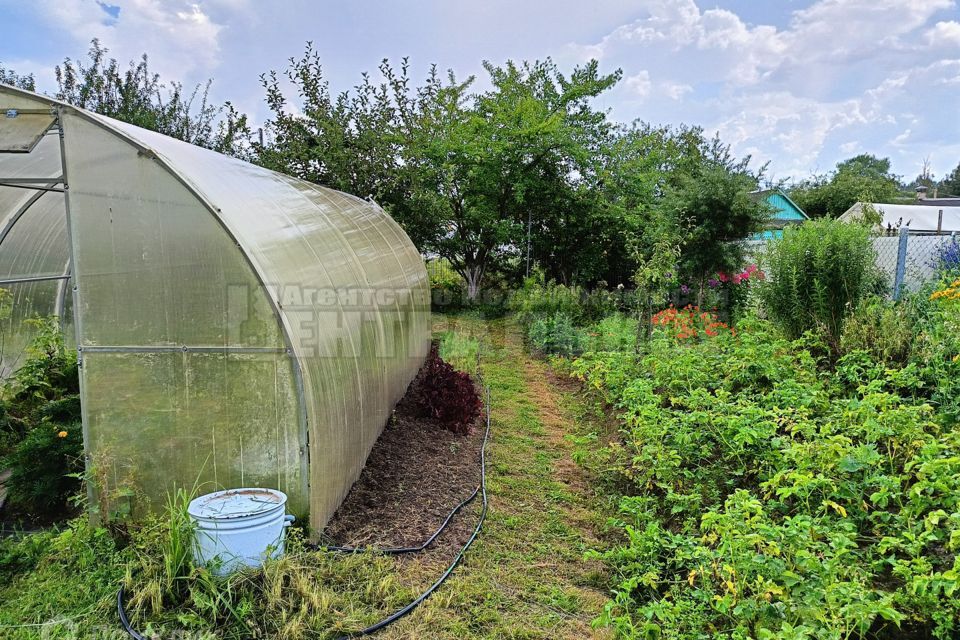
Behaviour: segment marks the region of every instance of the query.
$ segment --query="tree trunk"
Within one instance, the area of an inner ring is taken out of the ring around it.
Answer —
[[[471,302],[475,302],[479,295],[483,272],[482,268],[478,267],[474,267],[472,268],[467,268],[464,275],[467,285],[467,299]]]

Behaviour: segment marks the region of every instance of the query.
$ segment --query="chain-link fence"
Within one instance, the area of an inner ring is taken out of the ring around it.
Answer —
[[[960,253],[960,235],[953,233],[946,235],[927,234],[912,232],[907,227],[901,227],[901,231],[873,237],[873,242],[877,257],[877,264],[884,276],[890,296],[897,300],[903,292],[919,290],[925,283],[935,280],[944,260],[958,261]],[[746,257],[748,262],[757,261],[768,243],[764,240],[752,240],[744,243]]]
[[[902,228],[898,234],[875,237],[873,241],[877,256],[877,264],[887,279],[892,296],[896,299],[905,291],[916,291],[926,283],[935,279],[944,259],[957,244],[958,240],[957,234],[943,235],[935,235],[912,233],[908,228]]]
[[[448,260],[432,256],[424,256],[425,265],[431,282],[449,282],[462,281],[462,277],[453,269]]]

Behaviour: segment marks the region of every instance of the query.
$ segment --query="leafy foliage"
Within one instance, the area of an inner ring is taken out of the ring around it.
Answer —
[[[886,158],[880,159],[868,154],[862,154],[838,163],[835,171],[828,175],[814,176],[795,185],[790,190],[790,196],[811,218],[824,217],[838,217],[857,202],[882,203],[895,201],[899,196],[899,178],[891,172],[890,160]]]
[[[457,371],[440,357],[438,344],[434,343],[415,385],[414,401],[422,415],[435,419],[450,431],[460,434],[469,434],[481,411],[482,403],[470,375],[462,371]]]
[[[12,471],[8,483],[10,504],[19,511],[44,519],[56,518],[67,511],[69,499],[76,494],[81,484],[76,476],[83,471],[83,444],[81,423],[65,424],[46,422],[31,429],[26,436],[4,460]]]
[[[460,331],[447,331],[440,336],[439,353],[442,359],[450,364],[458,370],[471,374],[477,371],[479,359],[480,344],[478,339]]]
[[[384,59],[379,68],[381,83],[366,75],[352,91],[333,95],[314,49],[309,44],[302,59],[292,61],[284,76],[299,92],[298,114],[293,114],[279,74],[272,72],[262,77],[272,115],[265,144],[254,144],[258,160],[266,166],[380,202],[399,221],[421,251],[431,251],[446,259],[465,280],[468,299],[475,300],[485,279],[507,268],[526,244],[529,230],[534,258],[543,260],[562,280],[573,280],[589,262],[582,256],[605,244],[584,242],[584,235],[610,234],[608,225],[597,221],[594,161],[610,126],[604,113],[591,108],[590,101],[616,83],[620,74],[601,75],[595,62],[563,75],[552,61],[485,66],[491,88],[472,94],[473,77],[460,81],[451,71],[444,77],[434,66],[421,86],[411,86],[406,59],[396,68]]]
[[[938,188],[940,197],[953,196],[960,196],[960,162],[958,165],[940,181]]]
[[[872,359],[885,364],[902,364],[908,361],[912,348],[916,329],[912,315],[906,304],[892,304],[878,297],[865,299],[845,321],[840,340],[840,350],[845,353],[856,351],[863,351],[870,354]]]
[[[622,413],[622,439],[600,451],[609,486],[621,488],[620,515],[613,523],[622,530],[623,544],[602,556],[617,573],[613,598],[600,619],[626,638],[889,638],[912,634],[954,638],[960,618],[958,543],[960,539],[960,455],[960,432],[949,415],[937,410],[937,387],[960,376],[950,351],[931,360],[925,349],[939,348],[938,339],[919,333],[917,352],[908,362],[887,367],[859,349],[841,358],[834,369],[823,369],[807,350],[808,340],[788,341],[770,323],[749,318],[740,323],[736,336],[726,333],[707,341],[680,341],[655,333],[644,356],[615,351],[588,353],[573,362],[572,371]]]
[[[11,85],[24,90],[32,91],[36,90],[34,74],[20,75],[12,70],[6,68],[0,63],[0,83]]]
[[[6,383],[0,408],[0,424],[8,450],[2,462],[12,470],[8,483],[10,504],[18,513],[46,520],[61,516],[67,511],[69,499],[77,493],[80,483],[77,475],[83,470],[78,373],[76,361],[66,348],[56,318],[29,320],[37,327],[35,337],[27,349],[28,358]]]
[[[875,253],[866,227],[829,220],[820,220],[786,229],[782,238],[769,243],[764,266],[769,277],[762,293],[766,310],[783,328],[792,339],[809,330],[819,330],[834,349],[837,345],[845,318],[865,297],[876,289],[878,280],[875,263]]]
[[[577,355],[583,351],[589,342],[585,331],[575,326],[573,320],[566,314],[559,312],[549,316],[538,318],[530,324],[527,336],[532,349],[544,354],[570,356]]]
[[[589,351],[631,351],[635,349],[637,338],[637,321],[620,313],[615,313],[604,318],[589,328]]]
[[[725,156],[722,161],[709,160],[692,173],[681,176],[678,185],[667,193],[661,209],[667,223],[677,229],[683,249],[679,259],[679,270],[697,282],[699,291],[703,291],[705,283],[710,274],[722,271],[731,272],[739,269],[743,262],[743,248],[739,241],[760,229],[771,213],[766,204],[750,196],[750,192],[757,187],[757,178],[747,170],[748,159],[738,162],[726,158],[727,150],[720,148],[716,153]]]
[[[553,281],[546,282],[542,274],[538,274],[524,280],[523,286],[512,294],[507,305],[516,318],[525,328],[538,319],[559,314],[563,314],[571,318],[579,319],[582,311],[581,303],[584,293],[579,287],[570,287],[559,284]]]
[[[541,271],[524,280],[522,287],[511,293],[507,303],[508,308],[523,327],[527,328],[536,321],[560,314],[567,316],[575,325],[582,326],[597,322],[610,315],[630,307],[633,303],[630,293],[620,288],[611,292],[600,287],[590,292],[578,286],[569,286],[546,280],[544,275]]]
[[[449,263],[442,259],[428,263],[428,272],[430,280],[431,294],[431,310],[438,312],[454,312],[463,307],[466,294],[462,277],[449,267]]]
[[[55,98],[86,109],[194,144],[228,154],[243,155],[243,141],[250,134],[246,116],[237,112],[229,101],[220,106],[209,102],[210,81],[186,91],[180,82],[170,82],[169,86],[162,83],[158,74],[150,72],[146,53],[135,63],[131,61],[125,71],[116,59],[107,58],[108,50],[95,38],[89,50],[86,63],[68,58],[55,69],[58,91]]]

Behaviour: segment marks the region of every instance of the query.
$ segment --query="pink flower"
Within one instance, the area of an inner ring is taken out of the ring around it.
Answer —
[[[718,277],[721,282],[726,282],[730,279],[728,275],[724,272],[722,272],[722,271],[718,273]]]
[[[740,274],[735,274],[732,278],[733,284],[736,284],[734,285],[740,284],[741,280],[742,279]]]

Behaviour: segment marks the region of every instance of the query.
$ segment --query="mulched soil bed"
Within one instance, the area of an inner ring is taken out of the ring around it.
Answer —
[[[435,420],[418,416],[412,400],[420,379],[418,375],[396,408],[394,415],[375,445],[359,478],[323,533],[323,543],[346,546],[393,547],[420,545],[439,527],[452,509],[474,491],[480,480],[479,458],[484,432],[484,416],[480,417],[469,435],[456,435],[445,429]],[[445,554],[461,548],[475,527],[480,496],[470,506],[463,509],[430,548]]]

